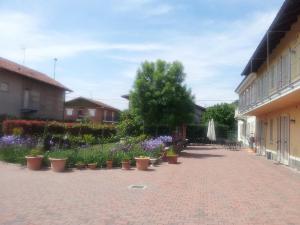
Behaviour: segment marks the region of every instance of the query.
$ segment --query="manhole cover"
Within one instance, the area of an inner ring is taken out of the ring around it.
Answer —
[[[127,188],[132,189],[144,189],[147,187],[144,185],[131,185]]]

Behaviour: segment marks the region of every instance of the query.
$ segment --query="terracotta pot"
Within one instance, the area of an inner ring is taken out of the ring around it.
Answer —
[[[106,168],[108,169],[112,169],[113,165],[113,161],[112,160],[108,160],[107,162],[106,160]]]
[[[42,162],[43,158],[43,156],[41,155],[37,156],[27,156],[25,157],[27,161],[27,168],[31,170],[39,170],[41,167]]]
[[[178,155],[174,155],[170,156],[167,156],[168,163],[171,164],[177,164]]]
[[[89,165],[88,163],[88,168],[94,170],[97,168],[97,163],[90,163]]]
[[[162,155],[161,159],[165,162],[169,161],[167,159],[167,152],[169,148],[170,147],[165,147],[162,153]]]
[[[51,163],[51,167],[53,171],[58,172],[63,172],[65,170],[66,160],[68,159],[64,158],[66,159],[49,158],[49,159]]]
[[[84,164],[76,164],[76,168],[80,170],[85,168],[87,166]]]
[[[122,169],[125,170],[129,170],[130,168],[130,162],[128,159],[127,161],[123,161],[122,164]]]
[[[136,165],[138,170],[147,170],[149,165],[150,159],[149,157],[141,158],[137,157],[135,158],[136,162]]]

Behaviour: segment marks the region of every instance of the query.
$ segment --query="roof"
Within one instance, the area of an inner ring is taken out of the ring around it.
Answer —
[[[67,91],[72,91],[57,81],[51,78],[47,75],[37,71],[11,61],[0,57],[0,68],[7,70],[11,72],[17,73],[19,75],[32,79],[45,83],[50,85]]]
[[[75,103],[77,101],[81,101],[80,100],[92,103],[93,104],[100,107],[105,108],[111,109],[116,111],[120,111],[120,110],[104,103],[100,101],[87,98],[83,97],[79,97],[65,102],[66,106],[75,106],[75,104],[74,105],[71,103]]]
[[[278,45],[280,41],[284,36],[286,32],[290,30],[292,24],[296,22],[300,13],[300,0],[285,0],[283,4],[269,28],[258,46],[247,64],[242,73],[242,74],[247,76],[252,72],[257,72],[257,71],[267,58],[267,41],[269,38],[269,55],[273,49]]]
[[[196,104],[194,104],[197,109],[204,111],[206,111],[206,108],[198,105]]]

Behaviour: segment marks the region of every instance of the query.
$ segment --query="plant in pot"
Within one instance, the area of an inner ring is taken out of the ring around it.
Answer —
[[[144,150],[146,155],[150,157],[150,161],[153,166],[157,161],[161,154],[164,144],[164,143],[159,136],[158,138],[147,140],[143,142],[142,143],[141,145]]]
[[[51,169],[55,172],[63,172],[65,169],[66,164],[68,157],[64,151],[61,151],[57,150],[52,152],[49,154],[49,160],[51,164]]]
[[[112,169],[113,165],[113,159],[114,157],[113,150],[109,150],[108,153],[106,163],[106,168],[108,169]]]
[[[92,163],[88,163],[88,168],[94,170],[97,168],[97,163],[93,162]]]
[[[94,152],[91,152],[89,156],[88,158],[87,156],[87,164],[89,169],[95,170],[97,167],[97,162],[96,158],[94,154]]]
[[[162,147],[160,146],[158,147],[157,147],[153,149],[151,149],[147,151],[148,155],[150,158],[150,160],[151,166],[155,166],[153,165],[157,164],[158,160],[161,155],[162,151]]]
[[[86,166],[86,164],[81,161],[78,161],[75,165],[77,169],[79,169],[80,170],[85,168]]]
[[[176,153],[173,148],[170,148],[167,152],[166,154],[167,160],[169,164],[177,164],[178,159],[178,155]]]
[[[130,157],[126,154],[125,153],[122,159],[122,169],[125,170],[129,170],[130,168]]]
[[[147,170],[149,166],[150,158],[151,157],[145,156],[137,156],[139,157],[135,157],[136,162],[136,166],[138,170]]]
[[[41,148],[37,147],[38,148],[32,149],[29,153],[29,155],[25,156],[27,163],[27,168],[31,170],[39,170],[41,168],[42,162],[44,155],[43,157],[43,152]]]

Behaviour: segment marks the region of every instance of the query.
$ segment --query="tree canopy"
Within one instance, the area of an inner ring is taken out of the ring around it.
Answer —
[[[228,126],[229,129],[234,130],[235,128],[235,124],[236,122],[234,117],[235,115],[235,107],[237,107],[233,104],[224,103],[220,104],[217,104],[213,106],[207,108],[202,117],[202,122],[207,123],[210,119],[214,119],[214,120],[216,123]]]
[[[161,60],[157,60],[156,62],[147,62],[142,63],[140,68],[138,69],[133,89],[130,94],[130,107],[140,119],[144,122],[145,126],[168,126],[174,128],[185,123],[189,123],[193,120],[194,106],[194,98],[191,93],[191,90],[187,88],[184,82],[185,78],[184,67],[180,62],[176,61],[171,64]]]

